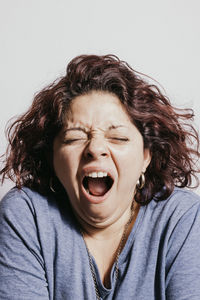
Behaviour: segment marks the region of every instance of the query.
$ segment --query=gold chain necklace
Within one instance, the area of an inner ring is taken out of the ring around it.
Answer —
[[[125,225],[122,237],[120,241],[116,255],[115,264],[115,274],[114,272],[115,278],[115,282],[117,281],[119,272],[118,262],[120,254],[122,250],[126,237],[129,225],[130,225],[133,219],[134,209],[134,201],[131,208],[131,213],[130,217],[128,221]],[[95,270],[94,265],[92,259],[92,255],[91,255],[85,240],[83,232],[81,231],[82,236],[86,247],[89,260],[89,264],[94,284],[95,289],[96,297],[97,300],[101,300],[100,294],[98,288],[98,287]]]

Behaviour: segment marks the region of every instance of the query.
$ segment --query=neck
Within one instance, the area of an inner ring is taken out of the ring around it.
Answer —
[[[119,217],[115,220],[104,226],[98,226],[86,223],[85,221],[79,218],[78,219],[83,231],[83,233],[85,237],[89,237],[100,241],[101,240],[108,240],[115,239],[117,236],[122,234],[127,223],[129,223],[130,231],[136,219],[139,209],[140,205],[134,202],[134,205],[132,205]]]

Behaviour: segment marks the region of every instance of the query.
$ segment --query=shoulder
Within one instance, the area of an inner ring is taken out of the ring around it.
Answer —
[[[27,188],[17,189],[18,188],[13,188],[6,194],[0,202],[0,222],[3,227],[18,228],[18,230],[23,231],[25,226],[29,228],[30,232],[35,231],[37,226],[38,214],[43,215],[43,219],[46,219],[47,209],[47,199],[36,192],[31,190]]]
[[[191,191],[183,189],[180,189],[176,188],[171,196],[166,202],[166,211],[169,211],[168,220],[169,226],[170,224],[173,229],[174,233],[178,231],[180,235],[180,232],[184,231],[186,233],[185,234],[191,230],[193,228],[195,236],[197,233],[199,236],[200,228],[200,198],[198,195]]]
[[[62,199],[56,199],[53,194],[48,196],[44,196],[37,192],[26,187],[24,187],[21,189],[13,188],[6,194],[0,202],[0,220],[8,220],[12,222],[26,224],[28,221],[34,224],[38,227],[42,229],[47,227],[47,224],[55,225],[60,224],[73,222],[73,218],[69,204],[66,198],[64,202]]]
[[[159,201],[156,200],[156,198],[152,200],[150,207],[158,213],[160,212],[164,216],[168,217],[173,215],[177,217],[178,218],[182,216],[189,211],[195,211],[199,210],[200,206],[200,196],[193,192],[189,190],[179,188],[175,188],[173,192],[167,199]]]
[[[28,188],[24,187],[22,189],[14,188],[13,188],[4,196],[0,202],[0,212],[12,210],[13,211],[17,210],[18,211],[22,214],[24,210],[27,210],[27,207],[33,214],[35,210],[36,209],[33,208],[39,204],[42,208],[42,206],[45,206],[45,204],[48,200],[43,196],[42,196],[38,193]]]
[[[199,196],[195,193],[189,190],[177,188],[175,188],[175,189],[171,196],[167,199],[166,204],[167,207],[170,207],[170,209],[172,213],[175,212],[179,215],[181,216],[190,211],[195,211],[199,210],[200,206],[200,196]]]
[[[173,192],[169,197],[167,200],[168,201],[175,201],[183,205],[184,206],[193,206],[195,204],[200,204],[200,196],[198,195],[194,192],[190,190],[184,188],[180,188],[176,187]]]
[[[144,215],[144,223],[146,224],[147,230],[155,231],[160,234],[164,234],[168,233],[169,235],[173,233],[175,228],[187,228],[191,227],[193,223],[200,227],[200,197],[193,192],[188,190],[179,188],[175,188],[173,192],[167,199],[158,201],[156,197],[148,204],[146,208],[144,207],[145,214]]]
[[[60,211],[59,205],[55,197],[51,196],[44,196],[37,192],[26,187],[22,187],[22,189],[12,188],[3,198],[0,202],[0,220],[6,220],[25,223],[30,222],[38,224],[48,222],[52,219],[51,215],[55,216],[59,215]]]

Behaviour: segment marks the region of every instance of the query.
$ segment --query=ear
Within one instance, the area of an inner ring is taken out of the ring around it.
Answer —
[[[144,148],[144,156],[143,169],[144,174],[146,170],[151,161],[151,157],[150,150],[146,148],[145,150]]]

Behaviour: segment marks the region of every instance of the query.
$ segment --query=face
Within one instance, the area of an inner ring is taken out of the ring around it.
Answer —
[[[138,130],[131,121],[123,105],[115,95],[104,92],[92,92],[85,95],[79,96],[73,100],[70,106],[70,110],[66,114],[66,120],[65,125],[54,141],[54,169],[57,176],[67,192],[73,209],[78,217],[85,223],[98,227],[102,227],[111,224],[121,217],[125,212],[129,210],[133,200],[136,183],[142,172],[144,173],[150,161],[150,155],[148,150],[144,148],[142,136]]]

